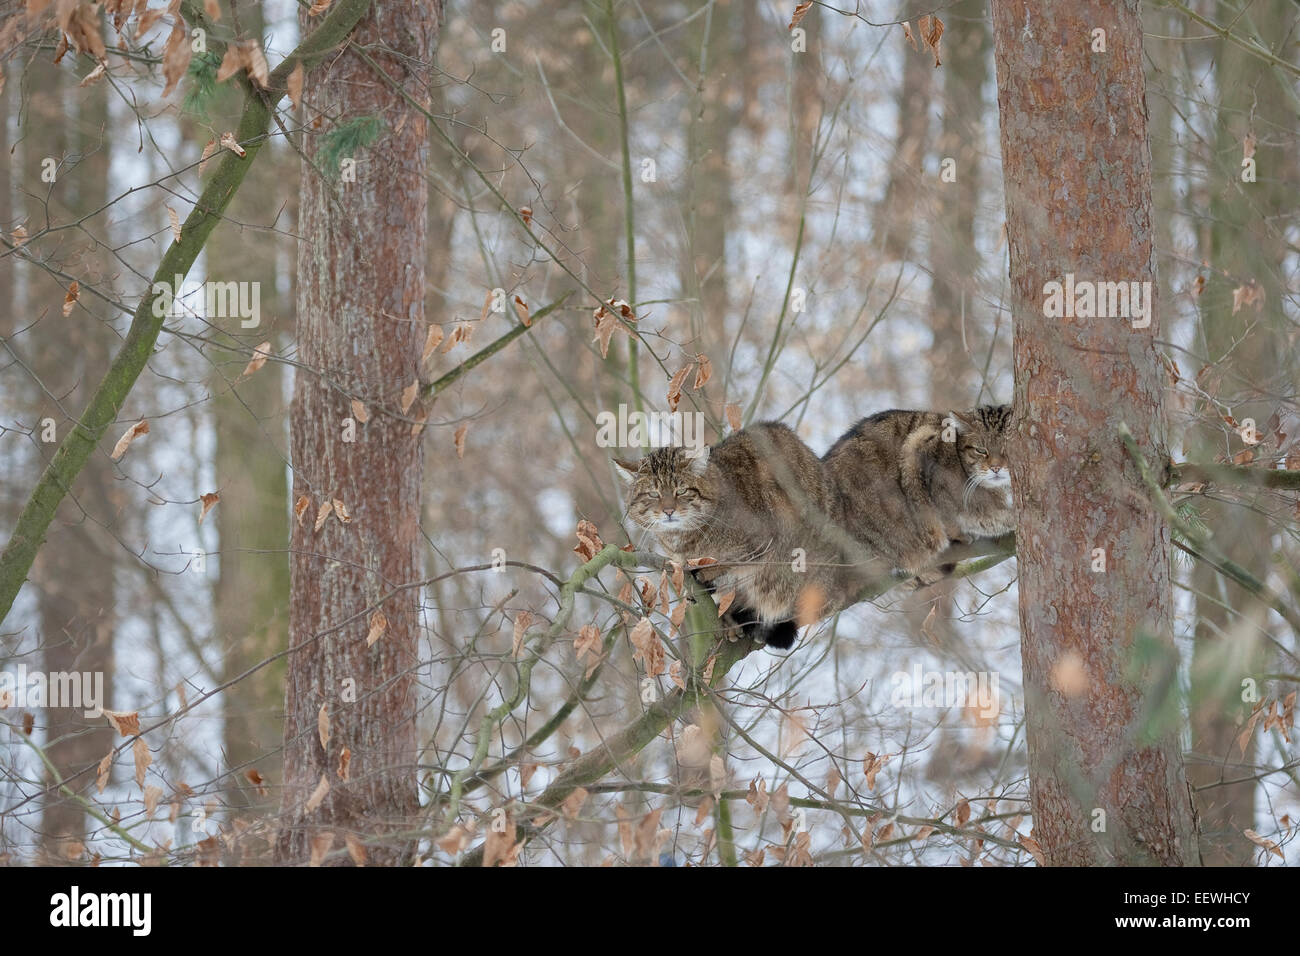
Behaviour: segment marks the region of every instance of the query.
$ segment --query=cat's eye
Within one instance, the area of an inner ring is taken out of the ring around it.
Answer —
[[[986,449],[979,447],[972,447],[971,449],[974,454],[981,458],[986,457],[988,454]]]
[[[679,497],[689,494],[691,490],[690,488],[683,486],[675,489],[674,494]]]

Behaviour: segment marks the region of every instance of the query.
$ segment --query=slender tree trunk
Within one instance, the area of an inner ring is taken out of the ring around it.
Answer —
[[[284,648],[288,630],[289,561],[284,549],[289,535],[283,364],[270,361],[250,379],[237,382],[253,347],[270,340],[274,354],[281,355],[291,327],[291,310],[278,294],[276,246],[280,236],[244,225],[267,225],[281,206],[286,167],[295,157],[286,149],[271,147],[227,211],[228,219],[213,232],[206,257],[209,280],[259,282],[260,313],[256,327],[243,328],[243,317],[211,317],[213,340],[225,347],[211,352],[217,369],[211,380],[216,488],[223,498],[208,520],[215,522],[220,550],[213,599],[214,636],[224,680],[231,681]],[[283,738],[282,691],[286,667],[280,658],[230,686],[222,695],[224,718],[223,748],[226,803],[234,810],[272,810],[282,781],[280,745]],[[213,112],[226,118],[212,124],[220,130],[236,123],[240,102],[235,90],[222,85],[212,105]],[[251,36],[262,36],[263,13],[255,8],[241,15],[241,26]],[[249,852],[266,850],[261,838],[244,841],[240,860],[249,862]],[[256,787],[248,775],[255,770],[265,784]],[[278,223],[284,229],[294,221],[287,217]]]
[[[31,575],[37,589],[43,667],[47,675],[73,672],[101,680],[105,696],[100,705],[111,708],[114,626],[114,562],[117,546],[99,525],[114,506],[110,462],[105,454],[92,454],[72,494],[62,501]],[[24,153],[33,180],[48,156],[60,163],[50,202],[53,220],[66,223],[105,205],[108,196],[107,89],[97,86],[79,92],[71,102],[57,68],[42,63],[32,66],[47,81],[32,101]],[[108,364],[113,336],[105,324],[108,309],[98,300],[85,295],[67,318],[59,313],[63,289],[45,275],[32,275],[41,323],[32,367],[43,385],[36,420],[52,419],[61,439],[73,425],[62,409],[80,408],[87,399],[87,388]],[[87,718],[85,705],[45,709],[47,754],[60,776],[66,777],[100,760],[111,746],[112,730],[102,718]],[[41,849],[47,862],[65,864],[82,859],[87,830],[86,814],[81,805],[53,789],[44,807],[41,825]],[[59,250],[59,258],[73,266],[83,286],[108,288],[104,251],[78,242],[75,248]],[[105,227],[103,218],[90,220],[88,229],[96,235]],[[44,222],[44,210],[32,208],[28,221]],[[54,444],[39,444],[47,459],[54,451]]]
[[[977,367],[967,352],[967,343],[975,343],[978,324],[970,319],[976,298],[980,257],[975,241],[975,217],[978,208],[985,134],[982,118],[987,115],[982,92],[988,73],[988,54],[991,44],[984,0],[963,0],[948,10],[950,41],[943,69],[943,108],[942,129],[936,152],[940,162],[953,158],[956,182],[933,185],[934,214],[930,221],[929,259],[932,273],[930,322],[933,336],[930,358],[930,389],[933,408],[962,408],[974,405],[978,388]]]
[[[906,47],[902,50],[902,79],[896,101],[898,117],[898,136],[885,193],[873,215],[873,234],[876,242],[887,256],[898,259],[906,258],[911,245],[929,127],[929,106],[934,65],[927,52],[918,52]]]
[[[395,865],[407,856],[416,811],[416,685],[420,562],[417,551],[422,459],[419,432],[401,411],[402,392],[414,379],[426,330],[424,318],[427,210],[427,122],[360,55],[362,49],[417,102],[425,102],[442,13],[440,0],[398,0],[375,5],[357,28],[351,47],[306,75],[305,120],[325,116],[324,134],[307,137],[307,160],[326,161],[325,135],[347,122],[381,117],[384,129],[371,145],[334,160],[355,160],[355,182],[334,179],[341,170],[326,168],[327,181],[306,165],[302,172],[297,325],[299,352],[291,419],[294,500],[306,495],[311,505],[292,529],[290,632],[285,737],[285,789],[277,859],[299,863],[350,833],[369,843],[369,863]],[[353,399],[367,405],[370,420],[357,426],[355,442],[343,441]],[[381,611],[387,624],[372,645],[366,640]],[[328,502],[334,507],[315,531],[319,509]]]
[[[1294,203],[1293,160],[1279,143],[1267,118],[1287,116],[1292,102],[1263,61],[1231,44],[1224,44],[1215,60],[1218,111],[1210,187],[1210,216],[1200,233],[1202,258],[1214,269],[1200,298],[1201,338],[1209,363],[1223,362],[1242,374],[1245,386],[1230,385],[1215,396],[1232,402],[1232,413],[1238,421],[1253,419],[1261,433],[1279,404],[1274,396],[1291,391],[1291,381],[1272,379],[1293,350],[1282,305],[1286,294],[1283,270],[1288,245],[1277,227]],[[1256,764],[1256,735],[1248,735],[1244,749],[1236,742],[1255,702],[1243,698],[1243,679],[1253,679],[1262,697],[1269,692],[1259,676],[1270,669],[1264,645],[1272,622],[1241,589],[1224,580],[1212,566],[1199,562],[1192,574],[1197,619],[1190,677],[1192,744],[1189,778],[1200,790],[1204,853],[1206,865],[1248,865],[1258,849],[1241,834],[1254,826],[1256,783],[1249,779]],[[1200,515],[1214,532],[1217,545],[1261,580],[1267,578],[1274,548],[1260,545],[1272,538],[1269,495],[1260,495],[1241,504],[1207,501]],[[1207,426],[1196,436],[1194,458],[1210,461],[1247,450],[1248,446],[1222,423],[1218,409],[1208,405],[1201,408]],[[1293,14],[1279,5],[1263,5],[1251,11],[1262,37],[1282,37]],[[1265,292],[1263,304],[1233,314],[1233,289],[1251,280]],[[1257,135],[1257,182],[1242,182],[1240,163],[1246,135]],[[1258,446],[1260,456],[1277,452],[1276,441]],[[1234,13],[1221,3],[1217,20],[1228,22]]]
[[[1015,460],[1021,637],[1034,835],[1049,865],[1178,865],[1199,863],[1198,839],[1179,746],[1168,528],[1152,509],[1116,431],[1126,423],[1145,455],[1164,452],[1163,377],[1154,346],[1160,324],[1152,307],[1149,327],[1134,329],[1129,319],[1046,317],[1045,284],[1072,273],[1084,281],[1145,281],[1154,296],[1155,262],[1141,26],[1136,0],[993,0],[993,14],[1013,305],[1018,451]],[[1092,30],[1106,30],[1107,53],[1091,51]],[[1104,553],[1105,571],[1096,571],[1099,547]]]

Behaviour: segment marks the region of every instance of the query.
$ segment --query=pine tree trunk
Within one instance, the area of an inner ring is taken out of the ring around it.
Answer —
[[[410,853],[409,831],[418,809],[415,772],[419,596],[419,544],[421,440],[400,410],[402,391],[414,380],[424,338],[427,122],[360,56],[361,48],[417,102],[425,103],[442,13],[440,0],[377,3],[357,28],[348,48],[307,75],[304,94],[306,124],[323,115],[322,133],[305,138],[306,160],[319,164],[327,156],[322,144],[331,129],[357,119],[382,118],[384,128],[373,144],[337,158],[355,160],[355,183],[340,180],[339,167],[302,171],[297,310],[298,361],[291,419],[294,500],[307,495],[311,506],[291,531],[291,604],[285,738],[285,789],[276,858],[282,863],[301,863],[324,844],[338,849],[346,832],[368,843],[368,864],[397,865]],[[342,440],[353,398],[367,406],[369,422],[357,423],[355,443]],[[314,520],[323,503],[340,501],[352,519],[345,523],[333,512],[315,532]],[[387,620],[382,636],[367,647],[369,625],[379,610]],[[347,854],[336,853],[324,862],[348,861]]]
[[[1141,24],[1136,1],[993,0],[993,14],[1013,305],[1018,446],[1014,462],[1023,674],[1035,840],[1049,865],[1182,865],[1199,863],[1198,838],[1180,750],[1172,624],[1169,529],[1150,506],[1116,430],[1127,423],[1143,453],[1153,459],[1164,450],[1163,378],[1154,343],[1161,329],[1153,307],[1149,328],[1133,328],[1129,319],[1045,317],[1045,284],[1071,273],[1088,281],[1147,281],[1154,296],[1155,260]],[[1105,29],[1107,52],[1093,52],[1090,40],[1096,28]],[[1096,571],[1096,548],[1104,549],[1105,571]]]

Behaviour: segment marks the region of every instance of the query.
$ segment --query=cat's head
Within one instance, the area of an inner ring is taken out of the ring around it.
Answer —
[[[1010,472],[1007,447],[1011,437],[1012,405],[984,405],[969,411],[949,413],[957,426],[957,450],[974,484],[996,489],[1010,488]]]
[[[628,516],[639,526],[658,534],[678,534],[698,528],[706,521],[718,501],[718,470],[709,466],[709,451],[707,447],[692,457],[685,448],[673,446],[656,449],[636,463],[615,459],[616,471],[628,486]]]

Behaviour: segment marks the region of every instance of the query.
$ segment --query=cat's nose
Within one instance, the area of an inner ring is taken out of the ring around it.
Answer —
[[[675,508],[669,507],[662,508],[662,512],[665,517],[670,517],[675,513]]]

